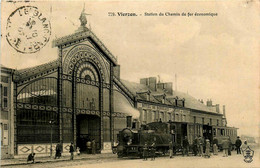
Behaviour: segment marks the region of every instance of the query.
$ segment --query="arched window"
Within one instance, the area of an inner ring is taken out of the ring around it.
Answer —
[[[91,63],[87,62],[81,65],[80,66],[78,69],[77,73],[77,77],[87,80],[92,81],[99,81],[97,70],[95,68]]]

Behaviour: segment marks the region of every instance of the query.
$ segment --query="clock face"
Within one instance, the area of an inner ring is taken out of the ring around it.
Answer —
[[[46,45],[49,40],[51,33],[51,27],[50,23],[44,15],[40,12],[39,12],[37,7],[29,6],[23,6],[13,11],[15,12],[12,12],[7,21],[7,33],[6,38],[8,42],[13,48],[19,52],[24,53],[34,53],[38,51]]]

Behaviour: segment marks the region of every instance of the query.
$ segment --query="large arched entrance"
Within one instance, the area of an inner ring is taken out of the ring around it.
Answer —
[[[100,151],[101,143],[101,121],[100,114],[101,108],[100,104],[101,100],[101,86],[102,86],[98,69],[97,69],[93,63],[86,61],[76,65],[74,73],[75,73],[74,88],[75,89],[74,93],[75,95],[74,102],[76,114],[76,138],[77,146],[81,148],[81,152],[87,152],[86,145],[87,141],[91,141],[94,139],[96,143],[96,149]]]

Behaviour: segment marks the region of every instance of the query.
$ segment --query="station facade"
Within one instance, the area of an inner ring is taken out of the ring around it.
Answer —
[[[94,33],[83,25],[74,34],[57,39],[53,42],[53,46],[57,48],[59,52],[57,59],[48,63],[30,68],[18,70],[8,70],[8,83],[3,84],[3,79],[1,82],[1,89],[5,93],[5,87],[8,87],[9,102],[7,116],[1,119],[1,132],[5,134],[6,123],[8,126],[8,143],[6,139],[1,140],[2,149],[9,144],[8,149],[2,151],[8,151],[9,157],[18,156],[27,156],[31,151],[39,155],[49,155],[52,147],[55,152],[55,145],[61,142],[63,149],[63,153],[68,153],[71,142],[80,147],[82,151],[86,150],[86,142],[95,139],[98,152],[111,152],[111,147],[116,142],[116,138],[118,131],[126,127],[131,127],[138,128],[143,124],[161,120],[165,122],[171,121],[212,125],[226,126],[226,119],[224,114],[220,112],[219,105],[212,105],[212,101],[208,101],[206,105],[189,95],[172,89],[172,83],[161,83],[154,77],[140,79],[140,83],[135,83],[120,79],[120,66],[117,60]],[[202,126],[186,127],[190,131],[198,130],[195,134],[203,134]],[[5,103],[6,99],[4,93],[0,101]],[[1,116],[5,115],[5,111],[1,109]],[[6,70],[3,66],[0,70]],[[4,76],[3,71],[1,76]]]

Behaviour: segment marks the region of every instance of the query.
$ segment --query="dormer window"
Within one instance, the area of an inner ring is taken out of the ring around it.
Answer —
[[[148,89],[146,96],[146,100],[149,101],[150,101],[150,93],[151,93]]]

